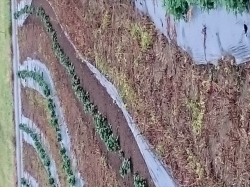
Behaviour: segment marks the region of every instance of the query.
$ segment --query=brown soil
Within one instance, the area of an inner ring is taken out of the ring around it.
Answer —
[[[132,175],[130,175],[123,180],[119,177],[115,177],[112,171],[116,172],[117,176],[119,176],[119,169],[121,162],[118,155],[107,152],[105,145],[101,141],[98,136],[95,136],[92,121],[89,116],[84,114],[80,103],[77,102],[75,98],[65,71],[55,58],[50,46],[51,44],[40,23],[30,17],[27,21],[25,26],[19,29],[19,41],[21,57],[21,61],[28,57],[36,58],[44,62],[50,70],[62,105],[64,110],[66,121],[69,125],[69,132],[72,138],[72,146],[77,158],[79,167],[83,177],[87,180],[89,186],[107,186],[108,184],[112,186],[125,186],[132,186],[133,184]],[[75,53],[64,35],[60,35],[59,40],[63,47],[76,67],[77,74],[80,76],[85,89],[90,93],[92,99],[97,104],[100,111],[105,114],[115,130],[115,134],[120,136],[121,146],[125,153],[125,157],[131,157],[133,164],[134,172],[139,172],[140,175],[148,179],[149,186],[153,186],[150,180],[149,174],[143,159],[132,135],[128,127],[125,119],[121,112],[116,105],[112,104],[112,100],[105,91],[105,90],[94,77],[85,64],[82,64],[80,60],[76,58]],[[102,167],[101,160],[103,160],[104,156],[107,158],[107,163],[112,167]],[[44,4],[44,8],[49,12],[52,20],[56,20],[49,7]],[[61,33],[60,29],[56,22],[52,23],[58,33]],[[45,2],[34,2],[38,4]]]
[[[55,130],[50,126],[49,121],[50,123],[50,118],[48,115],[46,100],[36,91],[32,89],[26,88],[22,88],[21,96],[22,104],[22,114],[26,117],[33,121],[45,136],[46,140],[49,142],[51,154],[52,154],[56,164],[59,180],[62,186],[67,186],[66,175],[61,166],[62,166],[62,160],[60,154],[59,155],[60,146],[57,142]]]
[[[48,176],[46,172],[46,170],[41,161],[36,151],[31,145],[26,143],[27,142],[23,142],[23,157],[24,171],[26,171],[34,177],[40,186],[47,187],[49,186],[48,181]]]
[[[249,143],[249,98],[248,94],[249,86],[249,64],[238,66],[231,65],[231,60],[223,60],[218,67],[208,66],[195,66],[189,56],[176,47],[168,44],[162,36],[153,31],[152,23],[145,18],[136,14],[128,0],[122,2],[109,0],[101,1],[51,0],[56,12],[59,16],[60,23],[64,26],[77,47],[84,55],[101,68],[120,90],[125,101],[131,113],[145,135],[170,168],[181,185],[190,186],[218,186],[222,184],[229,186],[250,186],[249,180],[250,166],[248,162],[250,149]],[[149,50],[142,50],[140,38],[131,36],[132,28],[135,23],[146,30],[152,37]],[[94,101],[99,104],[103,99],[97,99],[92,91]],[[123,137],[122,133],[118,133]]]

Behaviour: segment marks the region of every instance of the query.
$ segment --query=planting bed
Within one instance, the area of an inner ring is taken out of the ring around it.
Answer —
[[[23,156],[24,170],[32,174],[32,175],[38,182],[40,186],[49,186],[48,183],[48,179],[45,167],[43,165],[35,149],[29,144],[25,142],[23,144]]]
[[[26,117],[33,121],[45,136],[47,141],[49,142],[51,154],[52,155],[56,162],[57,172],[59,176],[59,180],[62,186],[66,186],[66,176],[62,168],[62,164],[61,157],[59,153],[60,146],[57,142],[55,134],[53,130],[49,124],[50,119],[46,104],[46,100],[36,91],[32,89],[26,88],[22,88],[21,96],[22,102],[22,114]]]
[[[169,45],[162,35],[158,34],[148,19],[135,13],[129,1],[122,2],[104,1],[87,1],[52,0],[52,5],[58,17],[58,21],[49,4],[45,1],[36,1],[32,3],[35,7],[41,5],[49,16],[53,27],[57,33],[57,41],[54,36],[52,27],[47,27],[48,34],[44,28],[43,23],[33,15],[28,18],[23,26],[19,30],[19,40],[21,63],[28,57],[40,60],[45,64],[51,73],[68,128],[71,139],[71,150],[76,158],[76,165],[88,186],[133,186],[133,174],[137,173],[147,180],[148,186],[154,186],[145,163],[126,121],[121,111],[85,64],[79,58],[57,22],[61,23],[78,49],[117,86],[129,110],[142,131],[158,154],[170,168],[179,184],[187,186],[217,186],[224,185],[249,186],[249,174],[250,166],[248,162],[249,156],[249,92],[249,65],[236,66],[231,58],[220,61],[218,66],[195,66],[189,56],[174,45]],[[59,148],[55,130],[46,121],[45,108],[30,104],[29,97],[32,91],[22,88],[23,113],[36,122],[51,144],[51,153],[57,160],[58,173],[62,186],[67,185],[65,172],[60,167],[60,156],[57,152]],[[125,163],[131,164],[131,173],[126,174],[129,170],[119,168]],[[41,13],[42,20],[46,22],[48,18]],[[60,47],[64,50],[70,61],[63,54]],[[102,119],[106,117],[111,127]],[[51,48],[53,43],[54,53]],[[115,141],[118,136],[120,141]]]
[[[249,103],[248,89],[249,73],[249,64],[239,66],[233,65],[234,61],[230,58],[219,62],[219,66],[196,66],[187,54],[176,47],[168,44],[161,35],[157,34],[149,21],[135,13],[131,4],[127,1],[122,2],[105,1],[105,3],[98,1],[72,1],[64,0],[59,2],[55,0],[51,3],[58,15],[60,22],[65,28],[73,42],[81,52],[85,56],[105,74],[118,88],[129,110],[150,142],[171,169],[181,185],[208,186],[218,186],[224,184],[228,186],[235,184],[239,186],[249,186],[248,176],[250,167],[248,163],[249,155],[249,147],[248,143],[249,137],[248,123]],[[67,12],[63,11],[67,8]]]
[[[78,166],[79,166],[81,174],[86,178],[86,183],[91,186],[105,186],[108,184],[116,186],[133,186],[133,180],[132,175],[125,176],[124,181],[120,178],[116,179],[115,174],[111,171],[115,171],[120,176],[119,172],[122,161],[117,154],[107,152],[107,149],[99,138],[96,140],[92,125],[93,121],[89,116],[82,113],[82,107],[76,101],[69,85],[69,82],[65,76],[67,74],[59,63],[55,58],[51,48],[51,43],[41,24],[38,20],[29,17],[25,24],[19,31],[19,41],[21,61],[29,57],[42,60],[51,72],[53,80],[64,110],[65,119],[69,125],[69,132],[72,138],[72,147],[76,156]],[[103,88],[99,86],[97,82],[85,66],[86,76],[89,79],[84,81],[89,88],[91,98],[93,97],[93,93],[95,93],[99,100],[104,98],[108,98],[107,102],[104,100],[100,105],[108,111],[114,111],[113,116],[118,117],[119,120],[113,118],[119,126],[118,131],[126,133],[125,137],[121,137],[120,142],[125,155],[133,161],[134,172],[137,172],[144,177],[144,176],[150,179],[147,173],[146,167],[135,143],[127,127],[126,122],[122,115],[117,111],[116,107],[109,104],[112,103],[111,99],[101,91]],[[75,55],[69,45],[68,49],[70,58],[74,62],[81,62],[75,56]],[[69,44],[65,38],[58,37],[59,42]],[[101,164],[103,159],[106,157],[108,164]],[[129,148],[125,149],[124,148],[126,144],[131,145]],[[36,40],[28,40],[34,36]],[[112,114],[109,114],[108,119],[112,117]],[[124,140],[128,137],[131,137],[125,141]],[[102,92],[102,98],[99,97]],[[152,186],[150,181],[147,182]],[[59,28],[56,24],[55,28]],[[107,106],[111,110],[107,110]],[[78,136],[82,138],[74,138]],[[89,143],[89,147],[85,145]],[[100,180],[96,180],[96,178],[100,178]],[[106,167],[110,164],[111,167]]]

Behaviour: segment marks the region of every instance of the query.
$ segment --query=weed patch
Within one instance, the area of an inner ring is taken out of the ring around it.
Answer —
[[[201,101],[189,100],[188,103],[188,107],[190,108],[192,115],[192,125],[193,133],[197,135],[197,133],[198,135],[201,131],[203,120],[205,108],[204,103],[205,102]]]
[[[188,159],[189,166],[195,173],[198,177],[198,180],[200,180],[204,177],[205,173],[205,171],[201,164],[199,163],[194,155],[190,150],[185,150],[187,151]]]
[[[143,52],[144,51],[145,51],[151,47],[152,43],[152,37],[150,33],[150,32],[146,31],[148,30],[142,26],[138,24],[132,24],[131,27],[131,31],[130,31],[132,38],[136,39],[140,45],[140,46]]]

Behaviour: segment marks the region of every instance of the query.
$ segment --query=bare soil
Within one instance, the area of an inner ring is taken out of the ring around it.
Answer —
[[[124,179],[121,178],[119,174],[119,167],[122,165],[118,155],[107,152],[106,147],[100,139],[94,132],[92,120],[89,116],[84,114],[81,104],[77,102],[72,91],[68,78],[65,71],[56,59],[51,49],[51,44],[49,39],[39,21],[33,17],[30,17],[26,22],[24,27],[19,29],[19,42],[21,57],[22,61],[29,57],[40,59],[50,70],[61,102],[67,123],[69,128],[69,132],[72,138],[72,146],[77,159],[80,171],[89,186],[133,186],[132,174]],[[53,25],[59,34],[59,42],[65,50],[76,67],[77,73],[80,77],[84,87],[90,94],[91,98],[98,107],[101,112],[105,114],[112,125],[116,135],[120,135],[121,146],[125,153],[125,156],[132,159],[134,172],[139,172],[140,175],[148,179],[149,186],[153,186],[150,180],[150,176],[140,152],[121,112],[116,105],[113,104],[112,100],[86,66],[80,60],[76,58],[76,55],[68,41],[61,31],[59,26],[56,21],[53,21]],[[43,3],[46,12],[50,14],[52,20],[56,20],[49,6],[44,2],[37,2],[36,0],[35,5],[39,5]],[[103,160],[106,160],[107,164],[103,164]]]
[[[196,66],[187,54],[174,45],[169,44],[161,35],[157,33],[148,18],[137,14],[128,0],[122,1],[114,1],[110,0],[100,1],[53,0],[51,1],[60,22],[66,29],[74,43],[81,52],[85,56],[105,73],[110,80],[118,87],[131,113],[145,135],[166,164],[170,167],[175,177],[181,185],[188,186],[250,186],[249,143],[249,79],[249,64],[235,66],[230,58],[219,62],[217,67],[209,65]],[[133,35],[134,24],[147,31],[151,37],[149,49],[142,50],[142,38]],[[99,103],[100,101],[93,96],[94,102]],[[122,133],[118,133],[123,137]]]
[[[46,172],[46,170],[41,161],[36,151],[31,145],[26,143],[27,142],[23,142],[23,157],[24,171],[26,171],[34,177],[40,186],[47,187],[49,186],[48,181],[48,176]]]

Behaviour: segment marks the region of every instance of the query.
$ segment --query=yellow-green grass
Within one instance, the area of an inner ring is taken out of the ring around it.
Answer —
[[[12,97],[11,84],[12,86],[11,77],[11,69],[12,65],[11,60],[11,55],[10,44],[11,40],[9,28],[11,23],[10,20],[10,1],[5,0],[1,0],[0,3],[0,145],[1,149],[0,154],[0,186],[15,186],[15,178],[14,155],[14,146],[12,141],[14,133],[14,125],[12,115]]]

